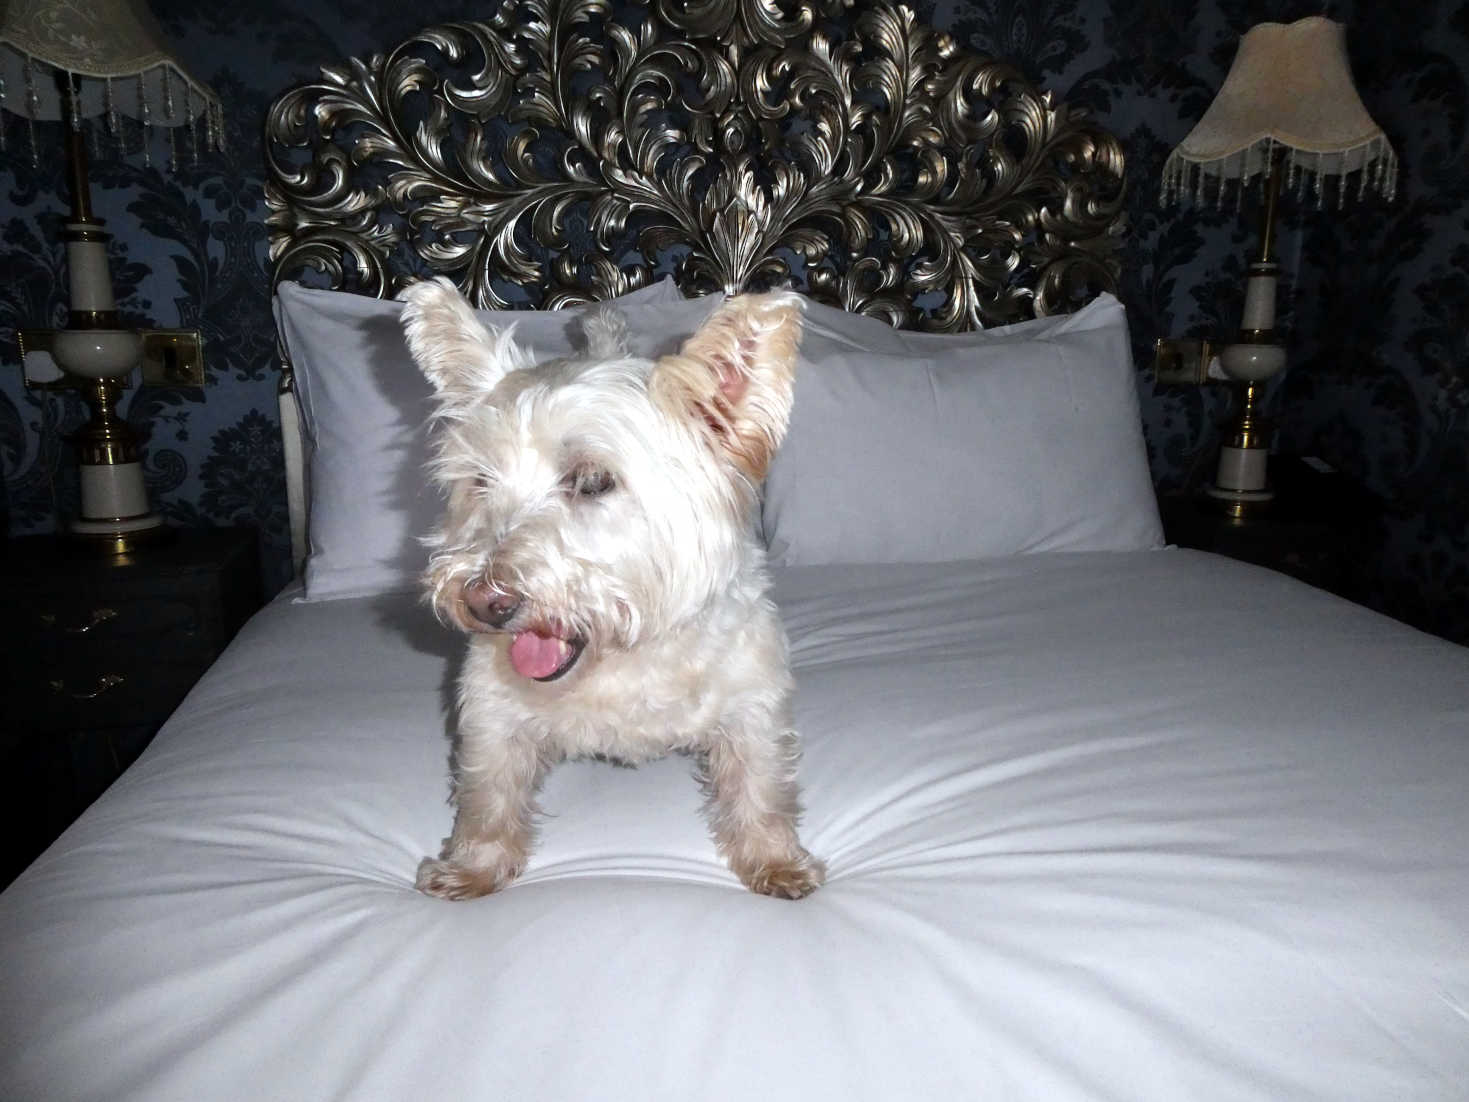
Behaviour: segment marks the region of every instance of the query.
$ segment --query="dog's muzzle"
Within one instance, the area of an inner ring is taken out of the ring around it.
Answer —
[[[568,673],[577,662],[585,648],[585,640],[541,625],[518,625],[506,654],[517,673],[532,680],[547,682],[556,680]],[[520,611],[525,601],[520,596],[494,587],[483,581],[475,581],[465,585],[461,596],[465,608],[472,619],[490,630],[505,630]]]

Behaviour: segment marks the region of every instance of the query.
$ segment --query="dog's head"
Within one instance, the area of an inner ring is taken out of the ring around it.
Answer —
[[[629,355],[620,315],[606,310],[587,321],[584,354],[540,363],[514,340],[513,327],[496,333],[484,327],[449,280],[416,283],[401,294],[408,347],[436,391],[434,475],[449,501],[442,525],[431,537],[426,585],[439,616],[467,631],[507,632],[510,665],[526,679],[554,681],[606,648],[627,649],[647,636],[687,623],[735,587],[764,587],[763,559],[751,531],[757,489],[788,425],[803,300],[792,294],[742,295],[725,300],[676,353],[652,361]]]

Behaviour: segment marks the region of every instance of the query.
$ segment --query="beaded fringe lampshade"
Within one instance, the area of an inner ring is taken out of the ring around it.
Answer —
[[[151,157],[149,135],[154,128],[163,128],[169,141],[171,160],[177,157],[173,131],[188,126],[191,152],[223,146],[223,118],[220,100],[170,52],[163,32],[143,0],[85,0],[84,4],[62,0],[7,0],[0,15],[0,107],[27,119],[32,160],[40,158],[34,122],[67,119],[78,129],[84,120],[100,120],[121,152],[128,153],[123,117],[137,120],[142,129],[141,151],[146,163]],[[55,76],[58,72],[72,75],[77,94],[68,100]],[[10,140],[0,115],[0,150]]]
[[[190,154],[221,146],[223,133],[221,101],[171,54],[162,31],[143,0],[5,0],[0,7],[0,108],[26,119],[31,163],[39,165],[48,141],[66,158],[72,203],[65,234],[70,306],[68,326],[53,336],[52,354],[58,366],[84,390],[92,407],[92,420],[75,436],[81,481],[81,515],[71,523],[71,532],[102,549],[122,552],[163,532],[161,517],[149,508],[139,446],[129,425],[112,409],[141,357],[142,335],[122,326],[116,307],[101,220],[93,216],[88,175],[87,130],[98,153],[105,138],[123,156],[139,150],[149,162],[153,133],[161,128],[167,136],[169,166],[176,169],[179,151],[174,131],[186,128]],[[0,150],[8,144],[5,114],[0,111]],[[123,118],[137,119],[137,129],[124,125]],[[60,127],[38,127],[37,122],[60,122]]]
[[[1170,155],[1163,170],[1162,198],[1165,203],[1190,196],[1201,202],[1211,198],[1222,204],[1232,180],[1237,201],[1251,181],[1264,179],[1277,157],[1283,157],[1286,174],[1285,189],[1304,199],[1308,187],[1320,207],[1333,200],[1341,206],[1349,196],[1363,197],[1370,189],[1391,201],[1397,189],[1398,162],[1389,140],[1364,107],[1351,77],[1343,25],[1317,15],[1290,24],[1262,23],[1246,32],[1225,81],[1201,120]]]
[[[1232,193],[1237,208],[1258,179],[1262,209],[1260,251],[1250,265],[1240,332],[1219,354],[1222,375],[1240,386],[1239,414],[1221,450],[1216,481],[1207,491],[1237,517],[1272,499],[1266,468],[1271,434],[1258,411],[1259,386],[1285,366],[1286,357],[1275,331],[1278,266],[1273,258],[1276,208],[1282,192],[1319,207],[1344,207],[1348,199],[1374,194],[1390,201],[1396,193],[1399,166],[1392,145],[1364,107],[1350,74],[1344,26],[1318,15],[1289,24],[1263,23],[1245,33],[1225,81],[1200,121],[1171,154],[1164,166],[1161,194],[1163,204],[1190,199],[1223,207]]]

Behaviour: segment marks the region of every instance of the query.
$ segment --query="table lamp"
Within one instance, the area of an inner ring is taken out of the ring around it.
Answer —
[[[1245,33],[1223,85],[1197,125],[1169,156],[1163,170],[1162,201],[1227,202],[1231,189],[1237,207],[1258,181],[1261,210],[1260,248],[1249,266],[1240,331],[1219,353],[1219,370],[1241,390],[1237,417],[1222,446],[1215,481],[1206,491],[1233,515],[1242,516],[1273,499],[1267,468],[1271,432],[1259,413],[1261,385],[1286,365],[1286,353],[1275,332],[1278,265],[1274,258],[1276,215],[1282,196],[1338,209],[1370,192],[1391,200],[1396,193],[1398,162],[1390,142],[1365,109],[1352,81],[1342,24],[1315,15],[1290,24],[1262,23]]]
[[[114,299],[102,221],[92,214],[85,129],[100,145],[103,127],[121,155],[141,151],[147,164],[154,127],[167,133],[170,168],[177,168],[176,128],[187,128],[191,152],[222,146],[222,111],[219,99],[170,52],[160,27],[142,0],[9,0],[0,7],[0,108],[26,119],[30,160],[38,165],[51,131],[38,129],[37,121],[60,121],[56,144],[64,149],[72,205],[65,233],[70,299],[68,327],[56,332],[51,353],[59,368],[79,381],[91,404],[92,418],[76,437],[81,481],[81,510],[70,529],[105,549],[122,552],[162,532],[162,518],[149,507],[138,444],[128,424],[113,408],[141,356],[141,334],[121,326]],[[124,116],[140,122],[141,149],[131,150]],[[0,113],[0,151],[23,139],[9,133]]]

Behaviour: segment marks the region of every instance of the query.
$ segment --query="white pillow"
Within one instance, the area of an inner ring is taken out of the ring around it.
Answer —
[[[899,332],[874,319],[857,318],[815,303],[808,308],[790,430],[767,476],[761,521],[771,561],[777,565],[949,561],[1037,551],[1148,549],[1164,545],[1147,461],[1125,312],[1114,296],[1104,294],[1078,312],[971,334],[945,335]]]
[[[275,313],[294,371],[308,455],[308,531],[310,547],[305,570],[305,600],[318,600],[414,589],[426,559],[419,539],[436,525],[443,503],[423,471],[429,453],[424,430],[432,389],[411,359],[401,330],[401,303],[283,283],[276,292]],[[694,330],[719,299],[684,299],[670,278],[652,286],[612,300],[627,316],[630,350],[645,357],[669,351]],[[587,306],[551,311],[480,311],[481,319],[495,328],[515,323],[517,341],[543,358],[565,355],[581,345],[581,321]]]

